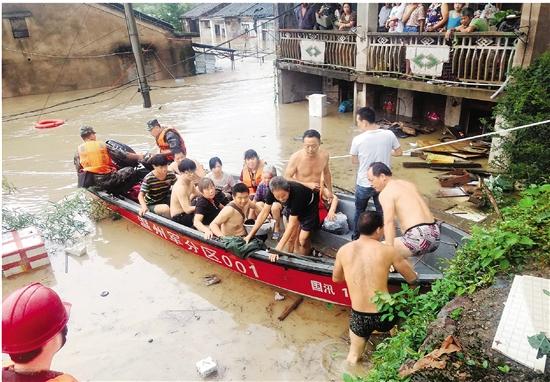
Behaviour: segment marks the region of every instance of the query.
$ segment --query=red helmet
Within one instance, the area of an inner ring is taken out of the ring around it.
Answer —
[[[63,303],[55,291],[38,283],[33,283],[14,292],[3,301],[2,308],[2,352],[10,354],[24,353],[41,347],[63,329],[69,318],[70,304]]]

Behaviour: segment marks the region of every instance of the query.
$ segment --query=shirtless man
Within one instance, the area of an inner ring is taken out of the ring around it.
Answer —
[[[318,192],[322,186],[326,186],[329,192],[327,197],[332,198],[332,178],[329,166],[329,153],[325,150],[320,148],[321,141],[321,137],[318,131],[311,129],[305,131],[303,135],[303,148],[291,155],[284,176],[289,180],[293,180],[299,182],[313,190]],[[321,185],[321,180],[324,180],[324,185]]]
[[[342,246],[337,253],[332,278],[334,282],[346,282],[352,305],[349,330],[351,344],[347,359],[351,363],[357,363],[361,358],[367,341],[374,330],[381,332],[387,332],[395,325],[395,321],[382,321],[381,316],[372,300],[377,291],[388,294],[387,280],[390,266],[394,267],[405,279],[409,283],[416,283],[417,275],[407,260],[400,256],[394,248],[379,242],[383,233],[383,217],[375,211],[368,211],[361,214],[358,220],[359,239]]]
[[[440,242],[440,229],[426,203],[413,183],[406,181],[392,178],[392,173],[388,166],[380,162],[373,162],[368,170],[368,179],[376,191],[380,192],[379,198],[384,216],[384,234],[385,242],[394,246],[398,253],[405,257],[421,255],[435,251],[438,247]],[[397,217],[403,236],[395,238],[396,230],[394,219]]]
[[[303,137],[303,148],[291,155],[287,166],[284,175],[286,179],[298,182],[318,193],[322,193],[329,205],[332,203],[333,194],[332,187],[332,177],[329,165],[329,153],[325,150],[320,148],[321,142],[321,138],[320,134],[317,130],[309,129],[304,132]],[[289,239],[288,252],[294,252],[295,243],[299,238],[299,229],[296,229]]]
[[[184,159],[179,162],[178,168],[181,175],[179,177],[173,187],[170,202],[170,214],[173,221],[188,227],[193,227],[193,223],[195,208],[195,206],[190,205],[193,198],[199,195],[195,187],[195,183],[198,179],[196,172],[197,167],[194,161],[189,159]]]
[[[249,189],[245,183],[237,183],[232,190],[233,201],[227,204],[211,223],[209,227],[212,233],[217,237],[236,236],[243,237],[246,235],[246,231],[244,227],[245,216],[247,216],[250,208],[252,208],[253,203],[249,198]]]

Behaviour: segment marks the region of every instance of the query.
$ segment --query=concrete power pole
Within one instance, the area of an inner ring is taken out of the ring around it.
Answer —
[[[144,64],[138,33],[133,11],[132,4],[128,3],[124,3],[124,7],[129,34],[131,44],[136,63],[140,90],[141,91],[144,103],[144,108],[151,108],[151,102],[147,80],[145,75]]]

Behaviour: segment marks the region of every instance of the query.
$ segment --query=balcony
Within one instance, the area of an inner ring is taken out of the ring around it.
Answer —
[[[356,34],[348,32],[304,30],[281,29],[279,32],[279,44],[277,48],[277,58],[279,62],[284,62],[309,66],[349,72],[355,70],[357,50],[356,45]]]
[[[490,33],[456,33],[452,46],[447,46],[443,33],[367,33],[366,62],[366,74],[379,74],[397,77],[406,75],[406,60],[407,50],[411,48],[426,49],[441,52],[449,51],[447,58],[448,62],[443,63],[440,75],[427,75],[415,74],[412,78],[422,80],[444,82],[461,86],[486,88],[499,86],[505,81],[507,73],[511,69],[513,62],[517,37],[514,33],[494,32]]]
[[[350,73],[360,81],[373,77],[400,79],[431,84],[441,84],[455,87],[485,90],[493,90],[503,84],[513,63],[518,39],[514,33],[498,32],[455,34],[452,46],[448,46],[442,33],[367,33],[365,38],[349,32],[289,30],[279,30],[278,63],[290,63],[301,66]],[[418,52],[434,52],[434,55],[421,53],[415,56],[413,60],[417,65],[408,75],[406,57],[412,58],[413,51]],[[428,73],[416,72],[417,68],[430,65],[436,69]],[[362,70],[356,69],[356,60],[362,63]],[[359,58],[356,39],[360,40]],[[309,44],[309,53],[304,51]],[[426,57],[430,58],[434,62],[426,61]]]

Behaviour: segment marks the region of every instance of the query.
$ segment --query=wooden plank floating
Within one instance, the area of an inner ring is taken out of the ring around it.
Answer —
[[[404,168],[427,168],[431,169],[446,168],[444,169],[451,168],[449,169],[458,168],[463,168],[467,169],[476,168],[481,168],[482,166],[481,164],[472,162],[466,162],[444,163],[438,163],[416,162],[404,162],[403,165]]]

